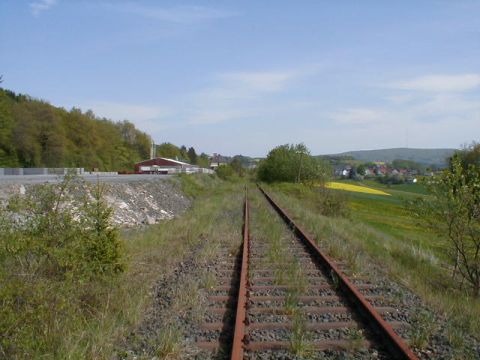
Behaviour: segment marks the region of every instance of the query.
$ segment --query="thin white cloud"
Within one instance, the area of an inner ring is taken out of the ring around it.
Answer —
[[[298,81],[307,76],[313,75],[320,70],[320,66],[306,66],[294,69],[282,70],[254,71],[242,71],[218,74],[214,85],[200,91],[193,95],[192,102],[193,111],[187,116],[189,124],[211,124],[250,118],[262,113],[273,111],[267,103],[274,95],[287,91]]]
[[[453,117],[461,118],[466,117],[475,118],[480,122],[480,98],[467,98],[460,95],[439,94],[407,108],[407,110],[411,111],[420,122],[423,119],[440,119],[447,117]]]
[[[287,86],[288,82],[299,75],[294,71],[273,71],[271,72],[235,72],[222,75],[222,78],[227,82],[238,87],[244,87],[251,91],[260,92],[274,92],[283,90]]]
[[[32,13],[34,16],[38,16],[43,12],[49,9],[57,3],[57,0],[41,0],[30,3],[29,2],[30,9]]]
[[[436,93],[441,92],[462,92],[474,89],[480,87],[480,74],[461,74],[457,75],[433,75],[425,76],[394,82],[387,86],[394,89],[420,91]]]
[[[245,116],[248,116],[248,112],[244,111],[240,111],[235,109],[230,109],[222,110],[214,109],[210,111],[206,110],[195,113],[191,116],[189,120],[189,124],[194,125],[201,125],[222,123],[222,122],[235,120],[236,119],[240,119]]]
[[[231,11],[224,10],[201,6],[178,6],[174,7],[146,6],[131,2],[125,2],[121,3],[112,3],[106,4],[110,9],[130,14],[165,22],[187,24],[210,20],[227,18],[238,15]]]
[[[332,113],[329,117],[339,124],[350,125],[363,125],[372,124],[388,120],[388,113],[381,109],[355,108],[342,110],[338,112]]]
[[[468,98],[462,95],[442,94],[437,94],[433,96],[419,98],[415,102],[398,104],[393,102],[383,106],[368,108],[353,108],[340,110],[326,115],[327,117],[339,126],[361,125],[362,128],[369,129],[374,133],[379,125],[393,128],[407,124],[431,124],[428,126],[436,126],[442,124],[449,124],[452,130],[462,128],[462,124],[466,123],[470,124],[475,122],[480,123],[480,99],[477,97]]]

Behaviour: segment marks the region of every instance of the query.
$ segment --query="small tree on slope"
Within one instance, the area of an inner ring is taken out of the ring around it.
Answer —
[[[418,216],[432,229],[438,234],[446,238],[445,249],[454,264],[453,277],[458,273],[467,284],[475,297],[480,297],[480,168],[476,163],[463,161],[474,151],[479,151],[480,145],[474,144],[468,149],[454,155],[450,160],[450,166],[439,175],[430,180],[427,185],[431,193],[431,198],[418,200],[415,209]]]

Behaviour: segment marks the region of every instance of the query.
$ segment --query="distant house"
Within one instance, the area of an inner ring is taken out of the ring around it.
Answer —
[[[220,166],[229,164],[225,162],[211,162],[210,165],[210,169],[215,170]]]
[[[172,159],[160,157],[146,160],[135,164],[135,172],[141,174],[164,174],[187,173],[209,172],[212,170],[200,168],[196,165],[192,165],[188,163]]]
[[[387,174],[387,170],[388,170],[386,166],[384,165],[377,165],[375,170],[375,174],[378,176],[383,176]]]
[[[352,168],[350,165],[341,165],[334,168],[334,176],[339,177],[350,177],[352,174],[353,169]]]
[[[210,169],[215,170],[220,166],[229,164],[228,163],[228,159],[220,154],[214,153],[212,157],[210,159]]]
[[[376,168],[374,167],[370,167],[365,169],[365,176],[369,177],[370,176],[374,176],[376,173]]]

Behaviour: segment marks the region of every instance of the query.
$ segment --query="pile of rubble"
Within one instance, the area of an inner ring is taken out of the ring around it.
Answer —
[[[114,208],[114,212],[113,221],[117,224],[123,226],[133,226],[141,224],[154,224],[166,219],[170,219],[185,211],[189,207],[190,203],[189,199],[182,193],[178,185],[174,181],[168,180],[150,180],[146,181],[137,181],[125,183],[116,183],[108,184],[108,190],[105,198],[109,205]]]
[[[175,179],[170,179],[146,180],[148,179],[125,182],[118,182],[106,183],[107,188],[105,199],[110,206],[114,209],[113,222],[117,225],[125,227],[129,227],[144,224],[152,225],[163,220],[171,219],[185,211],[190,205],[190,201],[182,192],[178,183]],[[0,202],[4,202],[14,194],[24,195],[29,187],[38,185],[16,183],[14,184],[0,184]]]

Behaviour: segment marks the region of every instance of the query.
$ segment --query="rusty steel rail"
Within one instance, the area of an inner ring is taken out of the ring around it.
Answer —
[[[249,215],[248,192],[247,186],[245,188],[244,216],[243,235],[243,239],[242,258],[241,269],[237,307],[233,342],[231,356],[231,360],[242,360],[244,351],[244,343],[246,323],[246,314],[248,298],[248,268],[250,243],[249,232]]]
[[[371,329],[381,342],[387,349],[393,358],[398,359],[418,360],[418,358],[399,335],[395,332],[390,324],[385,321],[348,278],[341,271],[331,259],[322,252],[310,236],[294,222],[292,218],[283,208],[279,206],[265,190],[258,185],[259,189],[264,195],[268,201],[293,231],[297,237],[303,241],[303,242],[319,262],[320,265],[329,273],[338,280],[339,288],[345,295],[351,306],[357,310],[359,315],[364,319],[367,326]],[[241,359],[241,357],[232,357],[232,359]],[[243,315],[246,315],[244,310]],[[242,291],[242,284],[240,290]]]

